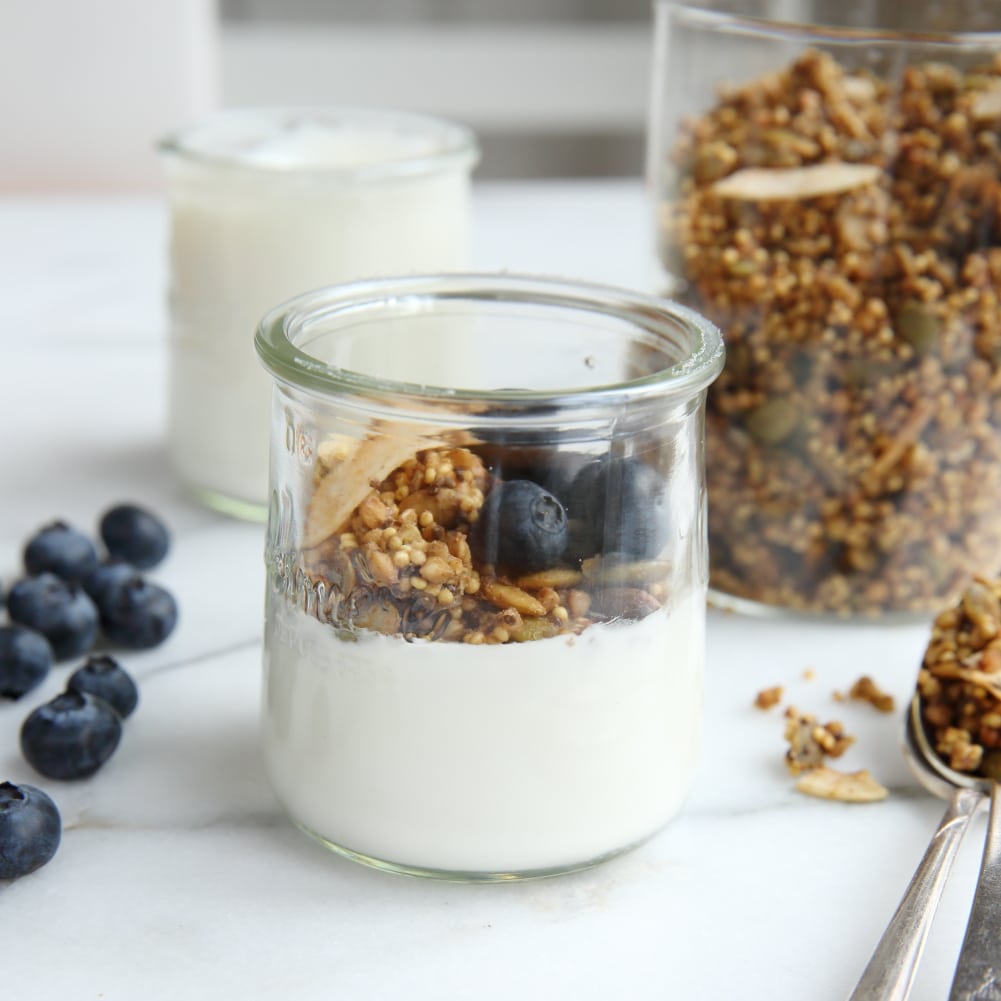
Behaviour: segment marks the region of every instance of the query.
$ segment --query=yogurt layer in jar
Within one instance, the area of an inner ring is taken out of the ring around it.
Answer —
[[[264,318],[257,349],[275,379],[264,676],[264,748],[272,784],[295,823],[330,847],[369,864],[411,873],[472,881],[546,875],[593,865],[650,837],[680,809],[692,781],[700,734],[706,575],[702,426],[705,389],[723,362],[719,334],[696,315],[670,303],[617,290],[524,278],[469,275],[358,283],[300,297]],[[399,359],[399,338],[424,345],[423,362]]]

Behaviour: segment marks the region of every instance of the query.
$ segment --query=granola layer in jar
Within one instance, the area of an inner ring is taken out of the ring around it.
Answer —
[[[989,54],[990,45],[923,44],[894,32],[823,35],[828,47],[803,47],[804,30],[789,30],[780,68],[717,86],[705,107],[677,119],[655,165],[661,259],[678,284],[677,295],[721,326],[727,346],[727,364],[707,398],[707,444],[711,585],[718,592],[761,605],[855,615],[932,612],[956,595],[970,574],[992,570],[1001,560],[1001,320],[997,292],[1001,270],[1001,58]],[[743,61],[736,56],[726,71],[731,81]]]

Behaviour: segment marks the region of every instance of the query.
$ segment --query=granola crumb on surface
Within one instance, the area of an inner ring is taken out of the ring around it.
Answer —
[[[782,698],[784,689],[779,684],[762,690],[757,693],[754,702],[754,706],[759,709],[766,710],[771,708],[778,704]]]
[[[885,713],[892,713],[895,708],[895,701],[893,696],[883,691],[869,675],[863,675],[852,686],[848,693],[850,699],[867,702],[880,712]]]

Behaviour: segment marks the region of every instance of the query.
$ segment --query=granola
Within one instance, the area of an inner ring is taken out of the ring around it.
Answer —
[[[809,50],[784,69],[720,92],[716,106],[683,124],[670,157],[676,179],[662,208],[662,258],[682,284],[678,296],[719,325],[727,339],[727,363],[708,395],[707,436],[711,585],[725,593],[790,608],[853,614],[934,611],[957,594],[970,575],[1001,561],[1001,315],[997,290],[1001,282],[1001,59],[965,72],[940,63],[911,64],[894,83],[841,65],[831,55]]]
[[[671,567],[654,553],[601,553],[579,541],[559,548],[560,557],[542,560],[546,565],[514,570],[495,561],[497,540],[477,543],[477,528],[505,482],[489,464],[496,464],[496,451],[442,442],[423,448],[404,441],[334,442],[319,448],[298,558],[316,600],[316,615],[349,635],[363,629],[402,637],[475,644],[502,644],[578,634],[593,623],[618,619],[640,619],[662,607],[670,591]],[[542,491],[552,508],[561,502]]]
[[[917,686],[924,726],[934,749],[953,770],[1001,778],[1001,579],[976,578],[968,584],[959,601],[936,617],[919,672]]]

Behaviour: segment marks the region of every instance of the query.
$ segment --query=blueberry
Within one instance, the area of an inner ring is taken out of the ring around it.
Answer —
[[[66,687],[68,691],[90,694],[108,703],[123,720],[134,711],[138,702],[138,689],[133,679],[114,658],[104,655],[91,657],[69,677]]]
[[[40,773],[51,779],[69,780],[87,777],[93,774],[108,760],[119,744],[122,731],[121,720],[112,707],[102,700],[86,693],[67,691],[35,709],[24,721],[20,735],[21,750],[27,761]]]
[[[38,531],[27,543],[24,552],[24,565],[27,573],[33,576],[45,573],[52,573],[72,583],[79,583],[83,577],[98,565],[98,555],[93,542],[86,536],[62,521],[57,521]]]
[[[98,611],[92,600],[82,590],[51,573],[44,573],[34,577],[24,578],[13,585],[8,596],[8,612],[13,621],[41,633],[49,641],[55,658],[59,660],[80,655],[90,650],[96,638],[98,629]]]
[[[100,605],[101,625],[105,635],[112,642],[129,649],[145,649],[158,645],[171,633],[176,624],[178,615],[176,603],[171,594],[163,588],[137,575],[112,590]]]
[[[616,458],[598,461],[583,467],[576,476],[571,490],[572,504],[569,514],[574,523],[575,531],[570,547],[577,556],[589,556],[599,552],[607,554],[616,553],[632,558],[651,558],[660,553],[666,543],[669,527],[666,495],[661,477],[650,465],[633,458]]]
[[[81,583],[84,590],[92,599],[99,608],[104,601],[108,599],[112,591],[131,579],[137,576],[136,568],[128,563],[118,560],[112,560],[101,564],[84,577]]]
[[[471,533],[470,543],[479,560],[496,565],[515,573],[526,573],[551,567],[559,561],[567,544],[567,515],[559,500],[536,483],[528,480],[500,481],[490,492]]]
[[[148,510],[132,504],[120,504],[108,510],[100,520],[99,533],[111,557],[123,560],[140,569],[149,569],[160,563],[166,555],[169,547],[169,536],[165,525]]]
[[[25,627],[15,625],[0,627],[0,698],[17,699],[41,683],[48,674],[54,659],[51,645],[41,634]]]
[[[56,805],[48,795],[38,788],[26,784],[18,785],[4,781],[0,786],[0,880],[14,880],[43,866],[55,855],[61,840],[61,818]]]

